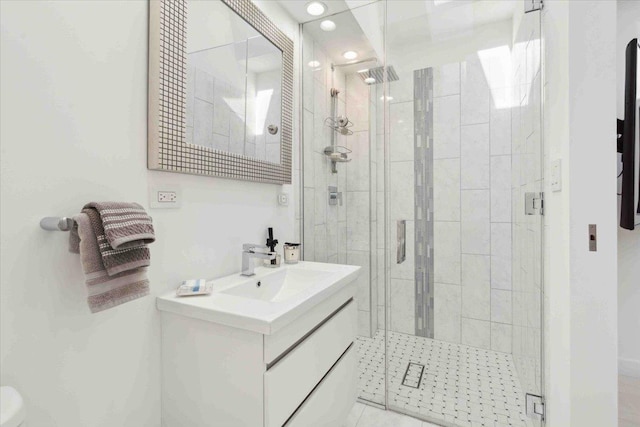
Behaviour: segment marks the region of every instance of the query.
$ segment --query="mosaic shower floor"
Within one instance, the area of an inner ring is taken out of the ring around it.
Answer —
[[[449,426],[529,427],[534,426],[525,414],[524,394],[521,389],[511,354],[503,353],[389,331],[389,407],[428,421]],[[384,403],[384,332],[379,330],[373,338],[357,337],[357,346],[359,361],[359,397],[364,400],[380,404]]]

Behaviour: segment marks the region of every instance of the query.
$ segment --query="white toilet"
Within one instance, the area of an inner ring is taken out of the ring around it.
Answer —
[[[26,415],[26,411],[23,399],[15,388],[8,386],[2,386],[0,389],[0,427],[14,427],[23,426]]]

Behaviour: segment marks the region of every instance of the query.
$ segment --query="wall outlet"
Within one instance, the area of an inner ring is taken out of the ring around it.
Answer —
[[[282,206],[288,206],[289,204],[289,194],[287,193],[279,193],[278,196],[278,204]]]
[[[153,188],[150,193],[150,207],[154,209],[166,209],[179,208],[181,205],[181,194],[179,190],[175,188],[165,187],[159,188]]]
[[[159,203],[173,203],[177,202],[177,193],[174,191],[158,191],[157,194],[157,198]]]

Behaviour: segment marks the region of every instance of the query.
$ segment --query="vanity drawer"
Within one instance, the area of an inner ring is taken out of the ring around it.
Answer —
[[[355,297],[356,289],[356,282],[351,282],[342,289],[322,302],[316,305],[295,320],[284,327],[274,334],[268,335],[264,335],[264,360],[265,364],[270,365],[284,353],[289,349],[294,346],[306,336],[315,328],[334,313],[341,310],[343,306]]]
[[[357,364],[355,344],[347,350],[322,381],[287,423],[285,427],[306,427],[310,426],[327,427],[341,427],[345,421],[357,398]]]
[[[264,383],[265,401],[265,427],[271,427],[282,426],[336,362],[354,340],[356,334],[357,316],[356,303],[352,300],[338,312],[280,360],[265,373]]]

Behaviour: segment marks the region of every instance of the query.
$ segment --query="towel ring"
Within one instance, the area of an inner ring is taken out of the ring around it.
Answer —
[[[69,231],[73,228],[74,224],[74,219],[67,217],[46,217],[41,219],[40,223],[40,227],[45,230],[50,231]]]

